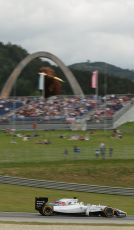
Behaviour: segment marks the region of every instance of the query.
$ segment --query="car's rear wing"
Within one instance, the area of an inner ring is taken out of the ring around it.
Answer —
[[[45,204],[48,202],[48,198],[46,197],[35,197],[35,208],[36,210],[40,210],[44,205]]]

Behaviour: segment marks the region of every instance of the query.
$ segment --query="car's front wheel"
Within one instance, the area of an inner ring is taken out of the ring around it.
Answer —
[[[102,211],[101,215],[104,217],[108,217],[109,218],[114,216],[114,211],[111,207],[107,207]]]

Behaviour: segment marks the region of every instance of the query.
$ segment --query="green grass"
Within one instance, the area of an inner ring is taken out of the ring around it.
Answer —
[[[102,204],[106,205],[110,205],[110,206],[119,208],[125,211],[130,215],[134,215],[134,207],[133,205],[134,201],[134,197],[128,196],[109,195],[99,194],[90,193],[78,192],[74,192],[58,190],[43,189],[27,187],[22,186],[10,185],[0,185],[0,211],[21,212],[35,212],[34,205],[34,201],[36,196],[44,196],[48,197],[50,201],[63,197],[73,197],[75,196],[79,198],[79,200],[83,201],[86,203]]]
[[[47,180],[52,180],[76,183],[94,184],[101,185],[116,186],[129,187],[133,187],[134,183],[134,160],[109,160],[105,161],[101,160],[102,161],[90,160],[76,160],[72,161],[66,161],[46,162],[34,163],[36,162],[30,163],[6,163],[0,164],[0,175],[8,175],[21,177],[28,178]]]
[[[94,184],[101,185],[118,186],[133,187],[134,183],[134,123],[129,123],[119,128],[123,133],[123,139],[112,138],[112,131],[101,130],[97,130],[93,132],[85,131],[36,131],[37,136],[27,141],[23,141],[23,138],[18,137],[14,137],[1,131],[0,134],[1,147],[0,156],[0,175],[7,175],[25,177],[39,179],[54,180],[70,182]],[[98,148],[102,140],[106,145],[106,160],[96,159],[95,154],[95,149]],[[84,140],[70,140],[70,137],[77,134],[90,137],[88,141]],[[79,146],[81,150],[80,154],[73,153],[73,146],[75,145]],[[108,151],[109,146],[113,146],[114,150],[112,160],[109,156]],[[44,144],[36,144],[45,139],[51,140],[51,144],[46,145]],[[32,136],[33,132],[20,131],[15,133],[23,134]],[[63,153],[66,147],[68,150],[68,155],[66,158]],[[62,134],[65,138],[59,138]],[[14,139],[17,143],[11,143]]]
[[[129,187],[134,187],[134,123],[129,123],[119,128],[123,133],[123,139],[112,138],[112,132],[104,130],[97,130],[93,132],[87,131],[36,131],[37,136],[25,142],[22,138],[4,133],[1,129],[0,134],[0,175],[6,175],[37,179],[52,180],[76,183],[81,183],[103,185]],[[130,214],[134,214],[134,210],[133,205],[134,201],[133,197],[87,193],[80,193],[56,190],[49,190],[15,186],[4,185],[0,184],[0,203],[1,201],[0,210],[3,211],[27,211],[34,212],[34,197],[37,196],[47,195],[51,199],[65,196],[67,197],[78,196],[82,200],[86,202],[97,203],[102,203],[114,206],[127,211]],[[106,143],[106,161],[100,158],[96,160],[95,153],[95,149],[98,148],[101,142]],[[80,140],[70,140],[71,136],[77,134],[90,137],[88,141]],[[73,151],[73,145],[79,146],[81,150],[80,154],[75,154]],[[51,140],[51,144],[47,145],[43,144],[38,144],[36,143],[45,139]],[[114,150],[112,158],[109,158],[108,149],[111,145]],[[32,136],[33,132],[27,131],[19,131],[18,133]],[[66,147],[69,153],[66,158],[63,153]],[[64,136],[64,138],[60,138],[60,134]],[[12,143],[15,139],[16,143]]]
[[[87,131],[36,131],[38,136],[32,138],[28,141],[24,142],[22,138],[16,137],[14,138],[10,135],[6,134],[1,131],[0,133],[1,147],[0,158],[0,162],[4,163],[5,162],[15,163],[24,162],[38,162],[55,161],[64,160],[64,155],[63,153],[65,148],[67,148],[69,153],[67,159],[72,160],[77,157],[81,159],[91,160],[95,159],[95,151],[99,146],[101,142],[105,142],[106,146],[106,158],[109,159],[108,149],[111,145],[114,150],[112,159],[134,159],[134,132],[132,132],[133,128],[129,133],[130,128],[122,127],[123,133],[123,139],[112,138],[111,133],[113,132],[104,130],[103,132],[98,130],[91,134],[91,132]],[[84,136],[89,136],[89,141],[74,140],[70,140],[70,137],[77,134]],[[81,148],[81,153],[77,156],[73,152],[73,145],[77,145]],[[41,144],[36,144],[40,141],[44,141],[42,140],[47,139],[51,141],[51,144],[47,145]],[[32,132],[22,132],[22,131],[18,133],[28,135],[26,134],[32,135]],[[65,138],[60,138],[59,135],[64,135]],[[15,139],[16,144],[11,143]]]

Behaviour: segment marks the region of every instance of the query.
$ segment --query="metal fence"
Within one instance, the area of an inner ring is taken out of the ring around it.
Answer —
[[[105,186],[90,185],[86,184],[68,183],[52,181],[42,180],[29,179],[16,177],[4,176],[0,176],[0,183],[3,184],[8,184],[15,185],[32,187],[50,189],[65,190],[70,191],[85,192],[89,193],[108,194],[116,195],[133,196],[134,194],[134,188],[113,187]]]

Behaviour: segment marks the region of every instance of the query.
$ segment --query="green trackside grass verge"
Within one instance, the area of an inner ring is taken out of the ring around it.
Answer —
[[[123,133],[123,138],[120,139],[112,137],[112,131],[101,130],[97,130],[93,132],[89,131],[58,131],[54,130],[50,131],[40,131],[36,130],[36,136],[33,137],[33,131],[17,131],[16,134],[29,135],[30,137],[29,141],[24,141],[21,137],[9,135],[1,130],[0,133],[0,175],[6,175],[29,178],[61,181],[71,183],[91,184],[112,186],[133,187],[134,185],[134,123],[129,123],[119,128]],[[3,211],[23,211],[34,212],[34,196],[49,196],[49,198],[56,199],[64,196],[71,197],[76,196],[81,200],[91,203],[98,203],[110,205],[117,207],[126,211],[132,215],[134,214],[133,205],[134,201],[133,197],[87,193],[80,193],[54,190],[37,189],[20,186],[0,185],[0,203],[1,201],[0,210]],[[104,160],[100,157],[96,160],[95,151],[97,149],[102,141],[106,144],[106,159]],[[88,137],[90,140],[72,140],[72,136],[77,135],[84,137]],[[74,145],[80,146],[80,154],[74,154],[73,149]],[[108,153],[108,149],[112,145],[114,151],[111,159]],[[46,139],[52,143],[50,144],[38,144]],[[66,147],[68,150],[68,156],[63,155]]]
[[[46,189],[34,188],[22,186],[11,185],[7,185],[1,184],[0,187],[0,211],[17,212],[35,212],[34,205],[34,200],[36,196],[48,196],[48,197],[50,201],[63,197],[73,197],[75,196],[79,198],[79,200],[83,201],[86,203],[102,204],[109,205],[113,207],[116,207],[125,211],[130,215],[134,215],[134,207],[133,205],[134,201],[134,197],[128,196],[108,195],[100,194],[88,193],[67,191],[57,190]]]
[[[64,182],[73,183],[87,184],[94,185],[100,185],[116,187],[134,187],[134,160],[104,160],[106,161],[100,160],[76,160],[72,161],[66,160],[64,161],[60,161],[40,162],[34,163],[36,162],[22,163],[0,163],[0,175],[7,175],[20,177],[34,179],[48,180]]]
[[[79,183],[114,186],[133,187],[134,183],[134,123],[128,123],[128,124],[121,126],[120,129],[123,134],[122,139],[112,137],[112,131],[108,130],[84,131],[58,131],[54,130],[48,131],[42,131],[36,130],[36,135],[31,131],[17,131],[15,137],[0,130],[0,142],[1,146],[0,153],[0,175],[6,175],[30,178],[38,179],[51,180]],[[95,151],[97,149],[102,141],[106,144],[106,159],[104,160],[100,157],[96,160]],[[90,138],[88,140],[72,140],[72,136],[77,136]],[[74,145],[79,146],[81,151],[77,154],[73,152]],[[112,157],[109,156],[108,149],[111,145],[114,149]],[[24,141],[20,135],[29,135],[30,137],[29,141]],[[51,144],[38,144],[46,139],[50,141]],[[66,147],[68,150],[68,156],[63,155]]]

